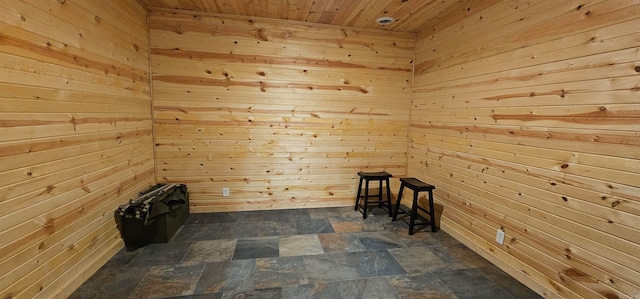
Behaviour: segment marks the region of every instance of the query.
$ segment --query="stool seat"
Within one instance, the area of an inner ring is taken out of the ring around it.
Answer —
[[[360,203],[360,199],[363,199],[362,209],[363,219],[366,219],[368,214],[368,209],[371,204],[376,204],[380,208],[386,207],[388,211],[388,216],[392,218],[391,191],[390,193],[389,179],[393,175],[385,171],[379,172],[366,172],[360,171],[357,173],[360,178],[358,188],[355,205],[355,211],[359,210]],[[369,185],[370,181],[379,181],[379,193],[375,195],[369,194]],[[386,182],[387,199],[383,201],[383,182]],[[363,181],[365,182],[364,195],[362,195],[362,189]],[[377,197],[378,201],[369,201],[370,198],[374,198]]]
[[[421,180],[414,178],[400,178],[401,183],[405,183],[405,187],[409,188],[415,191],[426,191],[435,189],[435,186],[429,184],[421,181]]]
[[[431,232],[436,232],[435,219],[435,214],[433,198],[433,191],[436,187],[432,185],[415,178],[400,178],[401,185],[400,187],[393,217],[393,221],[397,221],[397,215],[401,212],[410,216],[409,227],[409,234],[414,235],[414,225],[431,225]],[[405,187],[411,189],[413,192],[413,199],[411,211],[407,211],[401,208],[401,202],[403,191]],[[424,191],[428,192],[429,209],[428,211],[418,205],[418,198],[419,192],[424,192]],[[429,222],[417,223],[415,221],[418,217],[418,209],[419,209],[429,214]]]
[[[359,173],[358,171],[358,176],[362,177],[366,179],[373,180],[377,180],[381,179],[393,177],[391,176],[393,175],[385,171],[379,172],[364,172],[360,171]]]

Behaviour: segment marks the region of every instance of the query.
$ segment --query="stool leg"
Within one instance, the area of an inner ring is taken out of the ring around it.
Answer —
[[[393,216],[392,221],[396,221],[397,219],[397,215],[399,211],[399,207],[401,203],[401,200],[403,192],[404,186],[404,182],[402,182],[399,191],[398,196],[395,207]]]
[[[435,217],[435,211],[434,207],[433,194],[432,190],[428,190],[429,202],[429,212],[430,216],[431,230],[432,232],[436,232]]]
[[[363,213],[363,219],[365,219],[367,218],[368,206],[369,188],[369,180],[365,180],[365,194],[363,200],[364,200]]]
[[[391,197],[391,193],[389,183],[389,179],[387,178],[384,180],[386,181],[387,197],[388,216],[388,217],[392,217],[392,212]]]
[[[414,194],[413,193],[413,198],[412,211],[410,217],[409,231],[409,235],[413,235],[414,233],[414,226],[415,220],[417,217],[418,193],[416,190],[413,190]]]
[[[358,209],[359,202],[361,195],[361,191],[363,178],[361,177],[360,176],[359,182],[357,194],[356,199],[355,206],[354,210],[357,211]]]
[[[383,201],[383,193],[382,191],[383,181],[381,178],[379,181],[379,186],[378,203],[378,208],[382,209],[383,205],[382,203]]]

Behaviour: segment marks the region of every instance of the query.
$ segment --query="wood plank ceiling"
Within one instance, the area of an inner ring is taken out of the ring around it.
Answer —
[[[149,8],[162,8],[187,10],[245,16],[270,18],[365,28],[379,29],[406,32],[417,32],[424,28],[431,28],[445,20],[454,20],[471,12],[471,4],[478,0],[458,0],[454,1],[440,0],[137,0]],[[393,23],[380,26],[375,20],[380,17],[392,17],[397,20]]]

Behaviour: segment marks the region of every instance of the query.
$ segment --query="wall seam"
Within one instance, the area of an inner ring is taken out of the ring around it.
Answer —
[[[415,73],[417,43],[418,39],[418,35],[417,32],[414,36],[413,55],[412,62],[411,85],[411,90],[409,108],[409,118],[407,128],[407,132],[406,159],[406,169],[405,176],[409,176],[409,153],[411,141],[411,137],[410,137],[413,111],[414,95]]]
[[[150,28],[150,11],[151,10],[147,9],[146,19],[147,31],[147,49],[148,55],[149,89],[149,93],[150,99],[149,99],[151,122],[152,136],[153,164],[154,168],[153,175],[153,181],[155,185],[159,181],[157,180],[158,174],[157,172],[158,166],[156,139],[155,120],[153,97],[153,79],[151,55]]]

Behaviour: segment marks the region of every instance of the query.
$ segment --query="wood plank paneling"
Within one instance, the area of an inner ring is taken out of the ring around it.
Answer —
[[[145,8],[135,1],[39,1],[25,0],[0,3],[0,159],[0,258],[0,298],[41,298],[66,297],[123,246],[113,218],[113,209],[155,181],[150,96],[148,37]]]
[[[640,160],[640,101],[638,95],[640,44],[638,37],[640,5],[632,1],[509,1],[502,1],[478,10],[471,10],[457,19],[430,25],[418,34],[408,157],[408,175],[416,176],[436,185],[436,202],[443,206],[442,228],[545,297],[586,298],[636,298],[640,297]],[[506,232],[505,245],[495,243],[496,228]]]
[[[365,0],[316,1],[312,0],[221,0],[137,0],[150,8],[157,8],[176,9],[233,15],[299,21],[324,24],[405,32],[417,32],[422,28],[447,22],[456,22],[470,13],[481,10],[498,1],[496,0],[487,1],[469,0],[443,1]],[[381,25],[374,21],[383,16],[396,18],[396,22],[386,25]]]
[[[162,10],[152,10],[149,17],[150,23],[152,79],[154,91],[153,109],[156,139],[158,181],[184,182],[189,183],[192,209],[196,212],[352,205],[355,196],[357,172],[361,170],[386,170],[398,176],[406,174],[407,129],[409,122],[414,35],[328,26],[313,26],[299,22],[236,18],[209,14]],[[230,197],[222,197],[223,186],[231,189]]]

